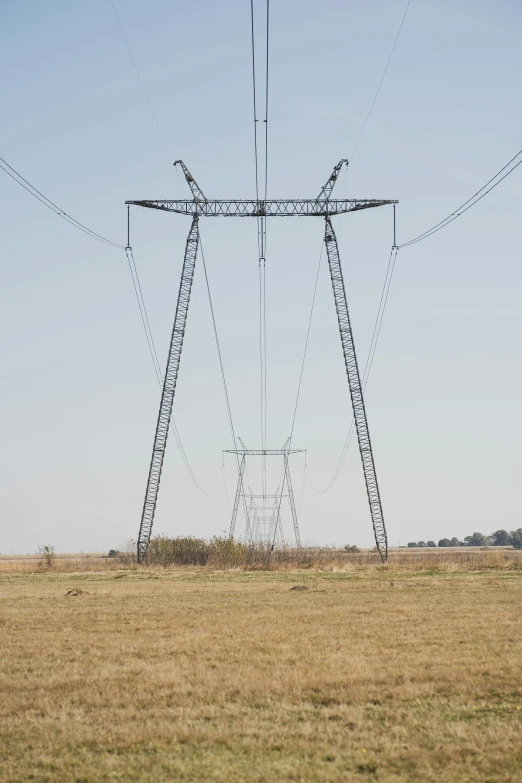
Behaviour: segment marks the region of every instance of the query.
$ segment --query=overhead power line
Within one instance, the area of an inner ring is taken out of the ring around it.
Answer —
[[[264,187],[265,202],[267,199],[268,167],[268,115],[269,93],[269,44],[270,22],[270,0],[266,0],[266,59],[265,82],[265,189]]]
[[[416,237],[398,246],[393,247],[391,251],[387,269],[369,351],[363,375],[363,390],[365,390],[368,382],[382,325],[383,319],[399,249],[407,247],[425,239],[444,228],[459,217],[476,204],[512,173],[522,162],[522,158],[515,163],[522,155],[522,149],[477,191],[458,208],[444,219]],[[319,494],[323,494],[329,490],[337,478],[341,469],[354,433],[354,425],[352,421],[342,452],[330,482]]]
[[[124,31],[115,7],[113,0],[110,0],[110,3],[130,58],[143,92],[151,113],[154,119],[157,128],[169,155],[169,157],[172,157],[172,153],[162,130],[142,79]]]
[[[421,241],[444,228],[474,206],[483,198],[501,183],[505,179],[522,163],[522,159],[515,164],[511,166],[522,154],[522,149],[483,186],[474,195],[467,199],[464,203],[445,218],[421,234],[398,246],[401,249]],[[510,169],[501,177],[499,176],[508,168]]]
[[[253,100],[254,141],[255,176],[256,199],[258,203],[259,201],[258,147],[257,138],[257,111],[256,88],[255,46],[254,13],[253,4],[253,0],[251,0],[250,6],[251,12],[251,43],[252,65],[252,78]],[[258,229],[258,244],[260,241],[260,225],[259,216],[257,217]],[[259,246],[259,253],[261,256],[261,250]]]
[[[143,326],[158,381],[161,386],[161,371],[151,330],[146,307],[136,266],[130,245],[125,246],[114,242],[99,234],[78,221],[45,196],[42,192],[37,189],[2,158],[0,158],[0,168],[29,193],[50,210],[67,221],[73,226],[95,239],[118,249],[122,249],[126,252],[128,263]],[[175,423],[172,421],[172,429],[183,460],[190,476],[197,487],[206,494],[199,484],[190,465]]]
[[[200,237],[200,245],[205,278],[217,350],[226,402],[229,421],[233,442],[233,446],[235,449],[235,435],[228,392],[215,316],[209,281],[207,271],[202,242]],[[115,7],[113,0],[110,0],[111,5],[132,63],[156,126],[170,157],[173,157],[156,114],[153,107],[142,79]],[[207,494],[200,486],[196,479],[186,456],[178,433],[174,424],[174,433],[179,447],[192,480],[201,491]],[[227,494],[226,483],[225,479],[225,494]],[[149,328],[150,337],[152,342],[152,335]],[[178,169],[176,166],[176,174],[178,174]],[[179,188],[179,178],[178,180],[178,190]],[[144,301],[143,306],[145,310]]]
[[[251,42],[254,142],[255,180],[257,208],[259,295],[259,348],[260,370],[260,423],[262,448],[266,449],[267,433],[267,342],[266,315],[266,250],[267,228],[266,217],[260,209],[260,188],[265,202],[267,201],[268,175],[268,117],[269,95],[269,55],[270,33],[270,0],[266,0],[265,79],[265,98],[264,102],[265,116],[263,121],[265,125],[264,140],[264,165],[262,169],[264,176],[261,189],[260,184],[259,142],[257,128],[258,119],[257,112],[258,106],[257,93],[254,2],[250,0],[250,34]],[[263,455],[261,463],[263,495],[266,495],[266,459]]]
[[[211,292],[202,241],[200,236],[200,245],[205,281],[207,290],[215,340],[223,386],[232,441],[232,448],[236,449],[236,439],[227,384],[224,368],[220,343]]]
[[[201,238],[200,239],[200,245],[205,278],[211,313],[222,378],[229,421],[234,446],[235,448],[235,435],[228,392],[224,370],[218,333],[215,318],[213,304]],[[128,52],[135,71],[158,131],[169,154],[172,157],[171,151],[149,97],[124,31],[115,7],[113,0],[110,0],[111,5]],[[195,484],[201,489],[193,474],[187,459],[186,464]],[[178,435],[175,435],[181,450],[182,446]],[[225,493],[227,492],[225,482]]]
[[[397,247],[392,247],[387,268],[379,306],[375,322],[370,346],[362,379],[363,391],[365,391],[371,369],[380,332],[394,269],[397,256]],[[405,9],[384,69],[358,137],[349,158],[351,162],[360,143],[375,105],[388,70],[404,24],[412,0],[407,0]],[[355,430],[355,421],[352,420],[342,451],[333,475],[327,486],[319,494],[323,494],[328,491],[336,480],[340,472]],[[346,168],[344,184],[344,192],[346,187],[348,168]],[[394,248],[396,252],[392,262],[392,257]]]
[[[267,436],[267,339],[266,316],[266,262],[267,228],[266,217],[263,221],[263,278],[262,291],[263,313],[263,350],[264,372],[264,447],[266,450]],[[264,182],[264,199],[266,204],[267,199],[268,177],[268,116],[269,94],[269,53],[270,13],[270,0],[266,0],[266,58],[265,81],[265,159]],[[266,463],[265,465],[265,475],[266,473]]]
[[[204,253],[202,240],[200,235],[200,246],[205,280],[214,334],[215,341],[218,357],[227,411],[233,449],[236,449],[236,438],[229,395],[221,349],[210,286],[207,268]],[[228,493],[224,463],[224,457],[222,464],[223,476],[223,480],[227,505],[229,505]],[[237,470],[239,476],[240,468],[240,463],[239,456],[235,453]],[[245,511],[247,515],[246,504],[246,499],[243,497],[243,504]],[[247,468],[247,481],[249,482]]]
[[[9,164],[2,158],[0,158],[0,168],[26,191],[54,213],[68,222],[75,227],[93,238],[119,249],[125,249],[125,246],[118,244],[94,231],[74,218],[58,206],[35,187]]]
[[[363,135],[379,94],[386,75],[394,52],[410,6],[411,0],[408,0],[402,19],[391,50],[382,75],[368,112],[357,140],[349,159],[351,162]]]
[[[264,449],[264,411],[263,407],[264,377],[263,331],[263,291],[264,241],[264,229],[262,221],[258,214],[257,221],[258,263],[259,285],[259,347],[260,369],[260,414],[261,444]],[[254,152],[256,200],[259,214],[259,159],[257,125],[258,121],[257,114],[257,86],[256,71],[255,38],[254,8],[253,0],[250,1],[250,22],[252,73],[253,117],[254,133]],[[262,461],[262,474],[264,463]]]
[[[132,64],[155,124],[170,158],[172,158],[172,153],[155,112],[126,36],[114,4],[113,0],[109,0]],[[132,256],[139,292],[135,289],[143,325],[159,384],[162,385],[162,375],[151,331],[144,299],[141,290],[133,256]],[[209,494],[199,484],[187,456],[174,420],[170,421],[171,427],[186,468],[193,482],[202,493]],[[128,248],[132,255],[132,249],[129,244]]]
[[[321,265],[324,246],[322,241],[320,254],[316,272],[315,280],[311,303],[310,311],[306,333],[299,377],[292,421],[290,432],[290,436],[289,447],[292,441],[299,402],[308,348],[312,321],[314,311]]]

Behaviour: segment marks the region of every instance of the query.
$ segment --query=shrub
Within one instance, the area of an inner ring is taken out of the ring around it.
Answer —
[[[119,556],[119,550],[111,549],[110,549],[108,553],[108,558],[115,558]]]
[[[192,537],[181,537],[171,538],[165,535],[158,535],[151,539],[144,564],[151,566],[205,566],[220,570],[232,568],[241,568],[257,570],[266,570],[284,568],[342,567],[346,565],[346,554],[360,554],[359,548],[354,545],[344,547],[344,552],[334,548],[318,548],[312,547],[294,548],[285,546],[273,549],[269,544],[257,543],[253,545],[246,544],[225,536],[215,536],[208,541]],[[126,549],[134,551],[135,545],[133,541]],[[120,561],[126,555],[119,554]]]
[[[206,565],[209,558],[208,545],[203,539],[199,539],[191,536],[170,538],[164,535],[158,535],[151,539],[147,552],[146,559],[146,563],[166,566],[169,565]]]
[[[437,546],[435,542],[430,540],[430,541],[427,542],[427,547],[435,547]]]
[[[41,565],[49,569],[52,569],[55,559],[55,547],[50,545],[44,546],[39,546],[38,550],[38,554],[42,555]]]
[[[185,565],[202,566],[209,565],[216,568],[230,568],[246,565],[249,555],[249,547],[228,537],[214,537],[209,541],[190,536],[170,538],[164,535],[158,535],[151,539],[146,556],[146,562],[151,565]]]
[[[214,567],[221,568],[239,567],[246,564],[249,554],[249,547],[229,537],[220,537],[214,536],[208,544],[208,564]]]

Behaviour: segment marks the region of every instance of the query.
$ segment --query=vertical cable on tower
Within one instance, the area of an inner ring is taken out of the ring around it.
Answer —
[[[269,77],[269,28],[270,8],[269,0],[266,0],[265,87],[265,117],[263,121],[265,125],[264,142],[264,181],[261,188],[262,198],[260,200],[260,171],[257,126],[258,121],[257,112],[257,89],[256,66],[255,31],[254,2],[251,0],[250,6],[251,16],[252,83],[253,91],[255,176],[257,211],[259,296],[259,343],[260,365],[260,417],[261,443],[262,449],[266,449],[267,439],[267,342],[266,319],[266,208],[268,181],[268,99]],[[263,456],[261,465],[262,493],[266,497],[266,460]]]

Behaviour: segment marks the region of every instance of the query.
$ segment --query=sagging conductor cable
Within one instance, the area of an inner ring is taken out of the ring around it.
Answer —
[[[426,239],[444,228],[474,206],[493,190],[517,168],[522,164],[522,159],[518,160],[522,155],[522,149],[514,156],[489,180],[476,192],[448,216],[424,232],[404,243],[397,245],[395,234],[395,208],[394,212],[394,241],[389,260],[370,347],[363,376],[363,390],[365,390],[372,366],[379,337],[396,261],[399,250],[410,246]],[[354,422],[352,421],[342,452],[331,480],[325,488],[318,494],[324,494],[330,489],[337,478],[345,459],[354,431]]]
[[[494,189],[516,169],[522,162],[522,158],[514,165],[501,177],[500,176],[514,161],[522,155],[522,149],[504,166],[481,188],[448,216],[421,234],[398,246],[401,249],[421,241],[432,235],[448,225],[470,209]]]
[[[65,220],[78,229],[95,239],[109,245],[119,249],[125,249],[125,246],[118,244],[94,231],[74,218],[58,206],[27,180],[8,163],[4,159],[0,157],[0,168],[18,184],[50,210]]]
[[[264,201],[260,202],[259,193],[259,155],[257,125],[258,121],[257,112],[255,38],[254,3],[250,0],[250,33],[251,39],[254,139],[255,179],[257,210],[257,219],[259,282],[259,343],[260,365],[260,423],[262,448],[266,450],[267,434],[267,363],[266,298],[266,240],[267,236],[266,217],[260,207],[262,203],[266,204],[267,196],[268,170],[268,114],[269,92],[269,44],[270,22],[270,0],[266,0],[266,52],[265,75],[265,90],[264,177],[263,189]],[[266,495],[266,458],[263,454],[261,461],[261,468],[263,495]]]
[[[202,240],[200,235],[200,246],[205,279],[213,327],[214,335],[218,356],[227,410],[233,449],[236,449],[236,438],[232,415],[231,407],[220,343],[209,281]],[[222,469],[227,505],[229,504],[226,477],[224,470],[224,456],[223,458]],[[246,499],[243,494],[243,502],[246,519],[248,520],[246,504]],[[239,456],[235,454],[238,473],[240,472]]]

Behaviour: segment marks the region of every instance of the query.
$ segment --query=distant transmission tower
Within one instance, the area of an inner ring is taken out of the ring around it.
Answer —
[[[344,158],[336,166],[316,199],[252,200],[208,200],[182,161],[175,161],[183,170],[193,198],[189,200],[133,200],[125,203],[190,216],[192,221],[187,240],[176,309],[158,417],[137,545],[138,562],[142,562],[149,544],[154,518],[185,331],[199,240],[199,218],[204,217],[249,217],[264,220],[269,217],[319,217],[325,220],[325,242],[354,417],[376,545],[383,561],[387,560],[388,548],[385,525],[353,336],[349,314],[337,240],[331,220],[332,216],[390,204],[397,204],[396,200],[356,199],[332,200],[331,195],[342,167],[349,162]],[[298,537],[297,520],[294,515],[294,525]]]
[[[295,542],[296,546],[300,547],[301,543],[289,464],[289,455],[297,453],[303,453],[303,449],[291,449],[289,445],[291,439],[287,439],[282,449],[247,449],[241,441],[242,449],[225,450],[225,452],[240,456],[237,486],[232,513],[230,528],[230,538],[234,536],[239,505],[242,498],[246,517],[246,529],[245,538],[248,543],[269,545],[273,547],[284,542],[281,520],[281,509],[283,498],[288,498],[293,525]],[[283,458],[283,479],[281,490],[272,495],[246,493],[244,487],[244,476],[248,456],[279,456]],[[284,495],[285,484],[287,494]]]

